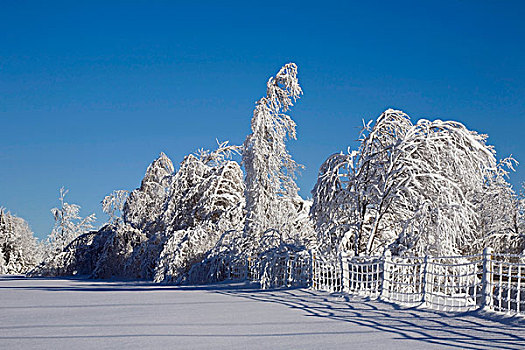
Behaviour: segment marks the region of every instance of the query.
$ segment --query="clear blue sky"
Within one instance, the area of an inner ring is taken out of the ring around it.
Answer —
[[[355,145],[362,119],[373,119],[388,107],[402,109],[414,119],[453,119],[489,136],[500,157],[512,154],[523,163],[511,177],[513,185],[525,180],[525,2],[504,1],[427,1],[343,2],[260,2],[256,4],[213,2],[191,5],[192,1],[141,2],[79,1],[1,1],[0,14],[0,204],[28,221],[38,237],[45,237],[54,225],[50,209],[58,204],[58,190],[62,185],[69,189],[68,201],[82,205],[83,216],[95,211],[102,221],[106,219],[100,209],[100,200],[112,190],[137,188],[148,164],[163,150],[177,165],[185,155],[199,148],[214,148],[216,138],[241,144],[248,132],[255,101],[265,94],[265,83],[285,62],[297,62],[304,95],[291,113],[298,125],[298,140],[289,144],[293,157],[307,167],[298,181],[303,197],[309,197],[320,165],[328,155]]]

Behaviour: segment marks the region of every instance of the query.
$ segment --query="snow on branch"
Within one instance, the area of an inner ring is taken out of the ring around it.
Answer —
[[[225,141],[221,142],[216,140],[218,146],[216,150],[212,151],[201,149],[198,150],[196,154],[204,164],[213,166],[218,165],[228,159],[231,159],[233,154],[241,154],[242,150],[242,146],[229,145],[229,141]]]
[[[302,93],[297,77],[297,66],[292,62],[282,67],[276,75],[268,80],[267,87],[267,95],[258,101],[255,108],[251,124],[252,132],[246,139],[243,146],[243,162],[246,172],[246,203],[247,217],[245,230],[248,236],[253,236],[255,242],[261,242],[258,238],[268,229],[278,230],[288,235],[295,235],[299,234],[293,224],[297,215],[297,203],[293,203],[298,196],[298,188],[294,180],[299,166],[292,158],[286,147],[286,139],[296,139],[295,123],[289,115],[285,114]]]
[[[109,220],[110,224],[116,224],[120,221],[124,205],[129,195],[129,191],[123,190],[115,190],[110,194],[105,197],[102,202],[102,208],[104,212],[109,216]]]
[[[84,218],[80,216],[80,206],[75,204],[70,204],[65,201],[65,197],[68,192],[63,186],[60,190],[60,195],[59,199],[60,203],[60,207],[51,210],[55,220],[54,228],[48,238],[51,256],[60,252],[71,242],[77,237],[83,233],[92,229],[93,227],[92,223],[97,219],[94,213]]]
[[[486,244],[491,232],[511,232],[509,225],[512,214],[513,193],[504,178],[507,174],[505,167],[512,169],[513,158],[506,158],[500,164],[496,161],[494,148],[486,143],[487,136],[469,130],[459,122],[421,119],[414,125],[404,112],[388,109],[374,122],[365,124],[359,140],[361,144],[358,150],[343,154],[332,155],[321,167],[317,183],[314,189],[314,203],[311,213],[316,225],[319,239],[325,249],[331,251],[350,250],[357,254],[369,255],[390,249],[399,254],[406,252],[417,254],[453,255],[480,250],[479,242]],[[489,207],[497,208],[499,214],[491,213]]]

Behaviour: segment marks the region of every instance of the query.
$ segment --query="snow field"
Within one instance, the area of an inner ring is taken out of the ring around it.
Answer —
[[[306,289],[272,290],[261,291],[254,285],[235,283],[193,287],[160,286],[146,283],[63,279],[29,279],[5,276],[0,278],[0,349],[113,349],[117,348],[136,349],[282,349],[353,349],[439,349],[452,347],[470,349],[517,349],[525,347],[525,319],[508,318],[476,312],[461,314],[453,316],[429,310],[415,309],[403,309],[391,304],[363,299],[354,299]]]

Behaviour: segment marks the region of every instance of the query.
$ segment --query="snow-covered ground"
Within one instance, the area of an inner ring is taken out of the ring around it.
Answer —
[[[160,348],[181,349],[270,349],[274,348],[291,349],[297,348],[322,349],[416,349],[428,348],[509,349],[525,348],[525,320],[518,318],[508,318],[476,312],[458,315],[454,317],[428,310],[416,309],[402,309],[394,305],[380,302],[346,298],[336,295],[304,289],[260,291],[252,285],[240,284],[222,284],[198,287],[174,287],[132,282],[106,282],[87,280],[49,279],[31,279],[3,276],[0,280],[0,349],[7,349],[139,349],[156,349]]]

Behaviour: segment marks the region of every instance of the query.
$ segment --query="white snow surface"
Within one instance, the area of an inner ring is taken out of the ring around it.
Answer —
[[[176,287],[133,282],[80,280],[76,279],[33,279],[3,275],[0,279],[0,348],[5,349],[168,349],[428,349],[454,348],[475,349],[512,349],[525,348],[525,322],[524,318],[506,317],[480,312],[451,315],[418,308],[404,309],[384,302],[353,298],[306,289],[260,290],[254,284],[230,283],[191,287]]]

